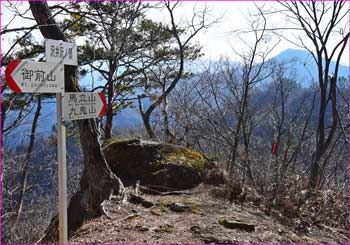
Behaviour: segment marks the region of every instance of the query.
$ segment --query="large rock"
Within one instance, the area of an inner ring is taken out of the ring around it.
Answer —
[[[256,224],[257,223],[246,220],[241,219],[237,219],[233,217],[234,218],[227,218],[229,219],[223,218],[219,219],[219,223],[227,228],[232,229],[239,229],[244,230],[248,232],[254,232]]]
[[[137,180],[140,180],[142,185],[151,185],[167,187],[178,190],[191,188],[199,184],[212,166],[211,162],[201,153],[179,146],[135,139],[124,139],[114,138],[106,141],[103,145],[103,149],[107,161],[112,169],[122,180],[124,184],[129,185],[135,184]]]

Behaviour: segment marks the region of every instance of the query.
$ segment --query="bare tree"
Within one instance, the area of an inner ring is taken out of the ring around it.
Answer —
[[[258,84],[270,77],[273,71],[275,64],[267,59],[268,56],[278,42],[272,39],[266,31],[266,19],[261,16],[251,21],[249,32],[253,37],[253,41],[249,42],[241,39],[245,44],[246,48],[245,52],[235,52],[239,57],[241,62],[232,63],[228,58],[211,64],[197,77],[198,83],[192,81],[194,93],[190,91],[189,95],[193,103],[186,102],[182,104],[182,109],[190,105],[189,115],[183,115],[187,119],[182,121],[186,132],[190,128],[196,138],[197,145],[200,149],[201,141],[211,145],[213,151],[215,155],[226,155],[226,167],[231,173],[235,169],[241,169],[250,184],[254,185],[255,181],[250,166],[250,139],[253,130],[267,115],[266,111],[262,111],[259,116],[254,115],[254,110],[251,104],[251,99]],[[239,154],[242,139],[244,144],[244,152]],[[265,45],[268,40],[271,45]],[[238,165],[237,162],[238,157],[240,160]],[[188,123],[183,123],[183,121],[188,121]]]
[[[273,142],[279,147],[273,154],[272,160],[271,183],[273,188],[271,189],[273,196],[284,194],[284,191],[288,191],[286,185],[292,184],[288,176],[294,176],[301,173],[300,169],[295,168],[295,164],[301,151],[301,147],[306,145],[306,134],[310,138],[313,132],[309,127],[311,115],[314,115],[315,99],[319,91],[312,88],[304,90],[294,78],[296,74],[288,74],[285,64],[279,64],[275,69],[272,76],[271,91],[273,94],[272,112],[270,113],[273,138]],[[302,159],[306,159],[304,155]],[[297,94],[299,90],[299,96]]]
[[[42,97],[38,95],[37,102],[37,106],[32,124],[30,139],[25,159],[23,164],[22,169],[20,184],[20,194],[19,199],[16,210],[16,220],[15,224],[13,228],[16,226],[21,216],[25,193],[26,192],[27,184],[28,169],[34,144],[37,125],[41,110],[42,106]]]
[[[192,21],[188,26],[181,28],[178,27],[176,23],[176,18],[174,14],[175,10],[179,3],[180,2],[173,3],[169,2],[165,2],[164,5],[170,16],[171,34],[175,40],[174,44],[177,48],[175,55],[176,59],[175,62],[176,66],[171,64],[172,68],[170,69],[169,64],[164,66],[165,70],[161,71],[162,75],[152,76],[161,86],[161,92],[146,110],[143,107],[142,100],[144,96],[139,96],[139,110],[141,114],[146,131],[151,139],[155,139],[157,138],[150,123],[151,113],[163,103],[166,109],[166,98],[171,93],[178,83],[183,78],[184,72],[184,64],[186,58],[195,59],[199,54],[201,48],[191,45],[191,42],[196,35],[202,30],[207,28],[218,20],[208,22],[206,18],[209,10],[206,8],[193,14]],[[190,33],[184,37],[180,34],[183,33],[183,29]],[[151,79],[146,74],[148,82]],[[155,68],[151,73],[155,74]],[[171,62],[175,61],[172,58]]]
[[[248,124],[251,93],[253,89],[257,84],[271,76],[274,64],[267,60],[269,54],[278,43],[271,40],[271,38],[266,31],[267,21],[262,14],[261,16],[250,22],[250,31],[254,38],[251,46],[245,41],[248,51],[245,53],[240,53],[236,52],[241,59],[242,63],[242,66],[232,70],[228,69],[224,71],[227,75],[227,87],[234,101],[228,100],[231,106],[235,108],[234,113],[236,116],[236,123],[234,128],[228,127],[226,129],[232,132],[233,141],[232,144],[230,161],[228,169],[232,171],[234,164],[235,166],[238,152],[238,147],[241,141],[242,131],[243,126],[247,127]],[[245,143],[247,149],[249,141],[245,133]],[[271,45],[266,46],[265,43],[270,40]],[[224,117],[223,113],[219,111],[222,117]],[[247,167],[247,172],[250,173],[248,166]]]
[[[317,2],[313,1],[307,2],[291,1],[293,2],[281,2],[281,5],[288,10],[287,16],[292,22],[297,23],[306,36],[312,42],[311,46],[307,45],[302,36],[299,36],[300,46],[308,50],[317,65],[318,75],[318,79],[320,90],[320,97],[319,101],[320,105],[318,116],[318,122],[316,138],[316,145],[310,169],[310,188],[318,188],[320,184],[321,172],[320,162],[325,153],[330,146],[335,135],[338,124],[337,111],[337,85],[339,65],[342,56],[349,39],[349,33],[346,29],[341,28],[342,22],[348,15],[349,10],[347,9],[345,1],[327,2]],[[336,44],[331,46],[330,41],[338,35],[339,38]],[[332,60],[336,60],[335,69],[331,70],[330,64]],[[331,112],[328,117],[327,107],[331,107]],[[330,116],[331,122],[327,122]]]

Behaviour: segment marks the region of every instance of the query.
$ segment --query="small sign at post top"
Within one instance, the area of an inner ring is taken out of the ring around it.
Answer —
[[[62,40],[45,39],[45,47],[46,61],[52,63],[58,63],[66,65],[72,65],[77,66],[77,47],[75,43],[66,42],[60,41]]]
[[[64,93],[62,104],[63,113],[62,114],[63,120],[75,120],[91,118],[102,117],[106,110],[106,99],[104,93],[80,92],[76,92],[74,93]]]
[[[42,62],[36,62],[28,60],[24,60],[16,59],[9,63],[6,69],[5,75],[8,86],[15,92],[20,93],[60,93],[64,91],[64,69],[63,65],[59,64],[55,64]]]

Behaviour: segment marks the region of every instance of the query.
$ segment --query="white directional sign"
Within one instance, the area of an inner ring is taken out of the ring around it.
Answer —
[[[16,59],[9,63],[6,69],[5,75],[8,86],[15,92],[20,93],[60,93],[64,91],[64,66],[59,64],[53,64],[41,62],[35,62],[33,61]]]
[[[68,228],[67,205],[66,144],[66,136],[65,127],[61,120],[72,120],[98,117],[104,115],[106,108],[106,101],[104,93],[68,93],[64,94],[64,65],[77,65],[77,48],[75,44],[46,38],[45,42],[46,62],[37,62],[17,59],[10,62],[7,66],[5,76],[7,84],[14,92],[21,93],[56,93],[57,105],[57,146],[58,164],[59,220],[59,244],[68,244]]]
[[[106,103],[105,94],[101,93],[77,92],[79,93],[64,93],[62,105],[63,109],[63,120],[75,120],[91,118],[102,117],[106,110]]]
[[[45,47],[46,61],[52,63],[58,63],[68,65],[72,65],[77,66],[77,47],[75,43],[65,42],[64,42],[60,40],[46,39],[45,42]]]

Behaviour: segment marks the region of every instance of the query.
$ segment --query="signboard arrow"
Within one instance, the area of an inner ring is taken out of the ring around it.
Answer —
[[[5,77],[8,85],[14,92],[21,93],[60,93],[64,91],[64,69],[63,65],[57,64],[53,64],[41,62],[35,62],[33,61],[16,59],[10,62],[6,68]]]
[[[65,42],[61,40],[45,39],[45,47],[46,61],[52,63],[56,63],[68,65],[72,65],[77,66],[77,47],[75,43]]]
[[[63,120],[74,120],[85,119],[89,118],[102,117],[106,110],[106,99],[104,94],[102,93],[78,92],[76,93],[64,93],[62,105],[63,109]]]

